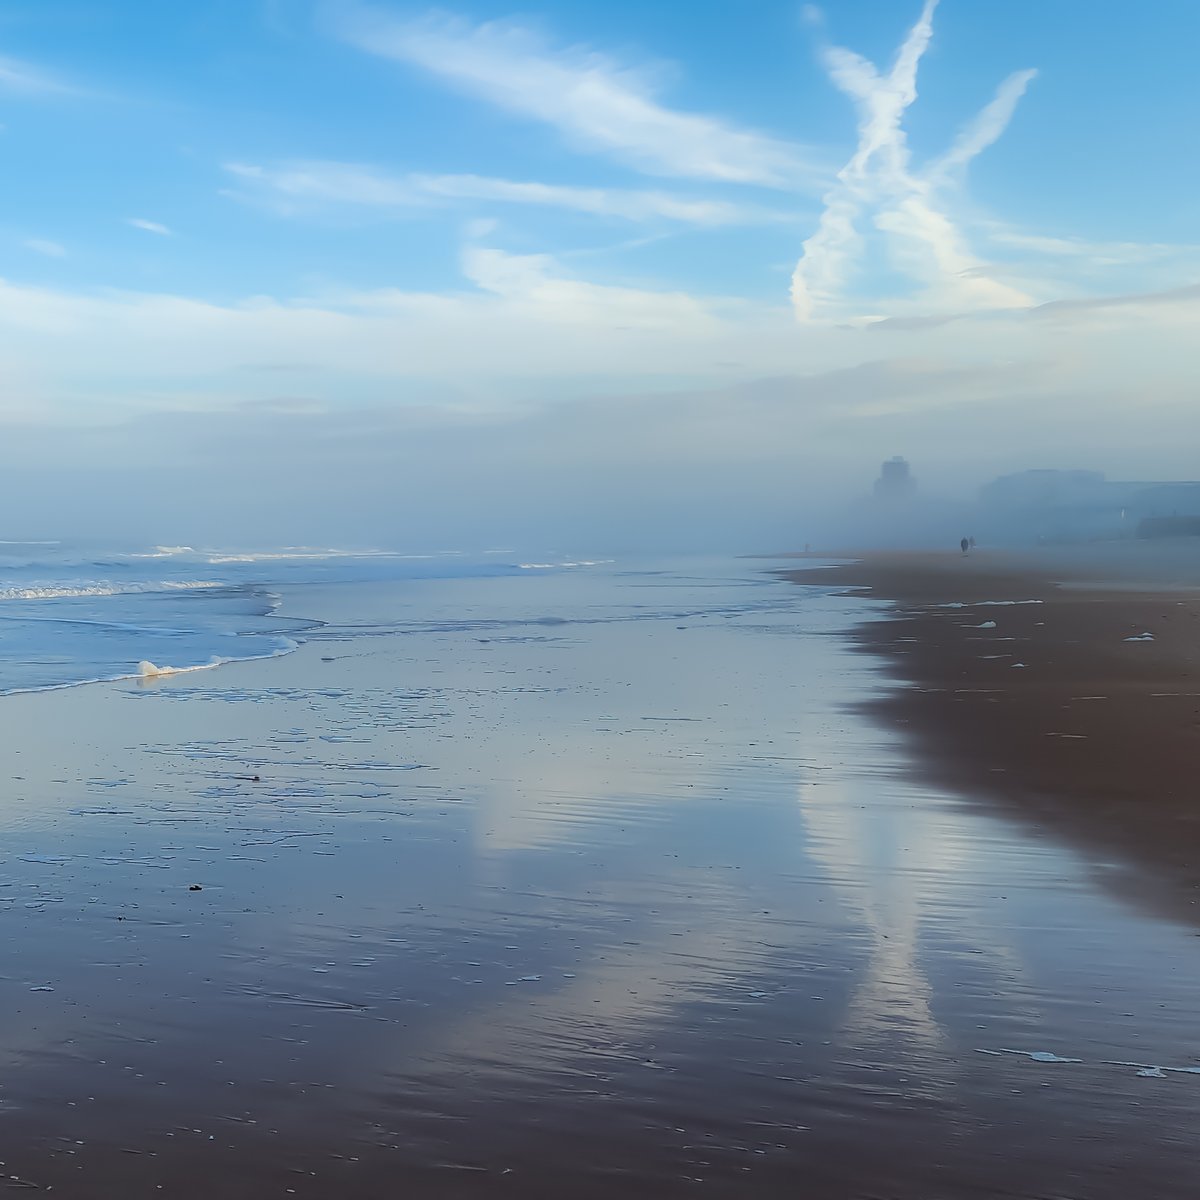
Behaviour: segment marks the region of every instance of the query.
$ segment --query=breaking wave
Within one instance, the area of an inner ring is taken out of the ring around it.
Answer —
[[[523,554],[495,548],[477,556],[448,548],[430,553],[407,553],[392,549],[307,546],[200,545],[168,540],[152,546],[61,541],[0,541],[0,695],[119,680],[151,680],[236,662],[288,654],[319,623],[279,615],[280,596],[311,585],[344,585],[568,573],[610,562],[543,551]]]
[[[0,587],[0,600],[41,600],[150,594],[162,592],[214,589],[225,586],[222,582],[207,580],[167,580],[163,581],[121,584],[104,581],[76,584],[36,584],[12,587]]]
[[[519,568],[523,570],[554,570],[592,567],[612,564],[616,560],[610,559],[601,560],[574,560],[554,562],[542,562],[518,563]]]

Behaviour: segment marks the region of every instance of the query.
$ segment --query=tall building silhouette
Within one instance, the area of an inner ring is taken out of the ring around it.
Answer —
[[[911,473],[908,462],[901,456],[896,456],[882,463],[880,474],[874,485],[874,496],[879,500],[891,501],[910,498],[916,494],[916,482]]]

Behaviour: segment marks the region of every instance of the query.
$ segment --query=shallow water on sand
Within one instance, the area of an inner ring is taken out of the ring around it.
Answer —
[[[1200,1055],[1194,1012],[1200,960],[1194,928],[1150,920],[1096,889],[1098,863],[905,779],[905,747],[852,709],[885,680],[837,635],[873,606],[758,575],[760,564],[729,563],[521,578],[315,585],[284,590],[282,613],[327,622],[294,656],[170,680],[5,698],[0,863],[0,1175],[66,1196],[855,1196],[1193,1196]]]

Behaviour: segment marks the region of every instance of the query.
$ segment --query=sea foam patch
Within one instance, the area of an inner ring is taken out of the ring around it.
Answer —
[[[1191,1065],[1173,1066],[1127,1060],[1090,1060],[1060,1055],[1054,1052],[1045,1050],[1028,1050],[1009,1048],[990,1049],[976,1047],[975,1053],[994,1057],[1011,1056],[1025,1057],[1035,1063],[1046,1064],[1117,1067],[1134,1069],[1138,1077],[1147,1078],[1165,1078],[1170,1074],[1191,1075],[1200,1076],[1200,1066]]]

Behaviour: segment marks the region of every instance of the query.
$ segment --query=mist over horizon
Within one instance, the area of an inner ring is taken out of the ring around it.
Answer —
[[[742,460],[697,452],[624,457],[616,450],[597,468],[590,445],[567,444],[547,458],[548,440],[492,427],[469,438],[461,432],[375,445],[371,453],[357,456],[351,478],[330,468],[320,448],[309,444],[259,453],[255,438],[216,452],[179,442],[174,459],[117,464],[105,449],[47,468],[7,463],[0,478],[0,532],[6,539],[83,537],[89,540],[253,548],[298,545],[380,548],[404,552],[553,547],[580,553],[751,553],[814,548],[951,545],[977,525],[979,491],[1000,476],[1035,470],[1094,471],[1096,464],[1075,459],[993,460],[978,464],[906,456],[917,488],[912,502],[897,508],[875,500],[871,493],[890,446],[874,456],[812,461],[781,448]],[[1102,470],[1110,480],[1173,481],[1189,477],[1146,467]]]
[[[676,436],[685,427],[672,398],[637,407],[626,401],[542,412],[427,425],[406,433],[386,412],[360,414],[376,431],[350,450],[334,443],[325,419],[282,420],[274,414],[230,415],[226,433],[209,413],[160,422],[158,428],[130,427],[54,433],[57,457],[50,466],[30,465],[38,452],[20,453],[21,438],[11,438],[0,453],[0,530],[4,537],[67,537],[222,547],[313,545],[384,548],[404,552],[552,547],[578,553],[752,553],[818,547],[951,545],[974,525],[980,490],[998,477],[1034,470],[1098,471],[1115,481],[1187,481],[1191,461],[1183,446],[1156,461],[1129,449],[1094,460],[1066,450],[1020,457],[982,450],[975,459],[891,440],[885,428],[866,430],[874,449],[851,448],[831,434],[819,442],[830,450],[817,456],[777,407],[776,437],[761,423],[749,439],[735,426],[708,445]],[[871,497],[883,461],[905,456],[917,487],[913,503],[895,511]],[[647,408],[670,409],[655,431],[644,421],[639,440],[630,435]]]

